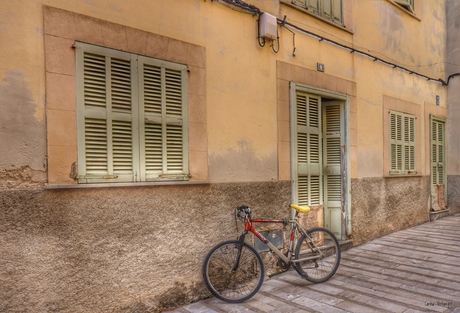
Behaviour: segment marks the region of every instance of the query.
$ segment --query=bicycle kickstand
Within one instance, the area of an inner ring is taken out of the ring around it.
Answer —
[[[247,231],[244,231],[238,239],[238,250],[234,265],[232,271],[232,272],[236,272],[236,271],[238,268],[240,261],[241,253],[243,244],[244,244],[245,237],[247,233]]]

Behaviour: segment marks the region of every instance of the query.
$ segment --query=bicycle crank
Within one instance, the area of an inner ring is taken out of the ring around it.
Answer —
[[[284,261],[280,258],[279,258],[277,262],[277,266],[280,270],[287,271],[289,269],[290,265]],[[287,257],[287,252],[285,254]]]

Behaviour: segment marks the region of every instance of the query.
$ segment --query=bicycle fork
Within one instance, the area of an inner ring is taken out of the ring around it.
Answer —
[[[245,229],[238,239],[237,248],[237,254],[234,265],[232,269],[232,273],[236,272],[239,266],[240,259],[243,246],[245,239],[245,237],[248,232]]]

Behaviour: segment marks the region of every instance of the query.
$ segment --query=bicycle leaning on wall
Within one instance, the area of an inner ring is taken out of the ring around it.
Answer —
[[[236,208],[235,216],[244,222],[245,227],[238,239],[221,242],[211,249],[205,259],[202,270],[205,284],[208,289],[215,297],[226,302],[233,303],[243,302],[253,297],[259,291],[264,279],[264,266],[260,254],[251,246],[245,242],[246,235],[250,232],[279,257],[278,266],[285,270],[291,267],[303,278],[313,283],[325,282],[335,274],[340,264],[341,253],[338,241],[332,232],[322,227],[317,227],[306,230],[298,223],[298,213],[310,213],[310,207],[291,204],[290,207],[295,210],[294,217],[289,219],[254,219],[250,208],[244,205]],[[289,248],[285,254],[269,241],[254,227],[253,223],[278,223],[290,226]]]

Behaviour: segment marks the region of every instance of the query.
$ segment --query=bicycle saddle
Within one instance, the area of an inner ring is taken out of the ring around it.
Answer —
[[[290,207],[294,209],[300,213],[309,213],[311,209],[310,208],[309,206],[299,206],[294,204],[290,204]]]

